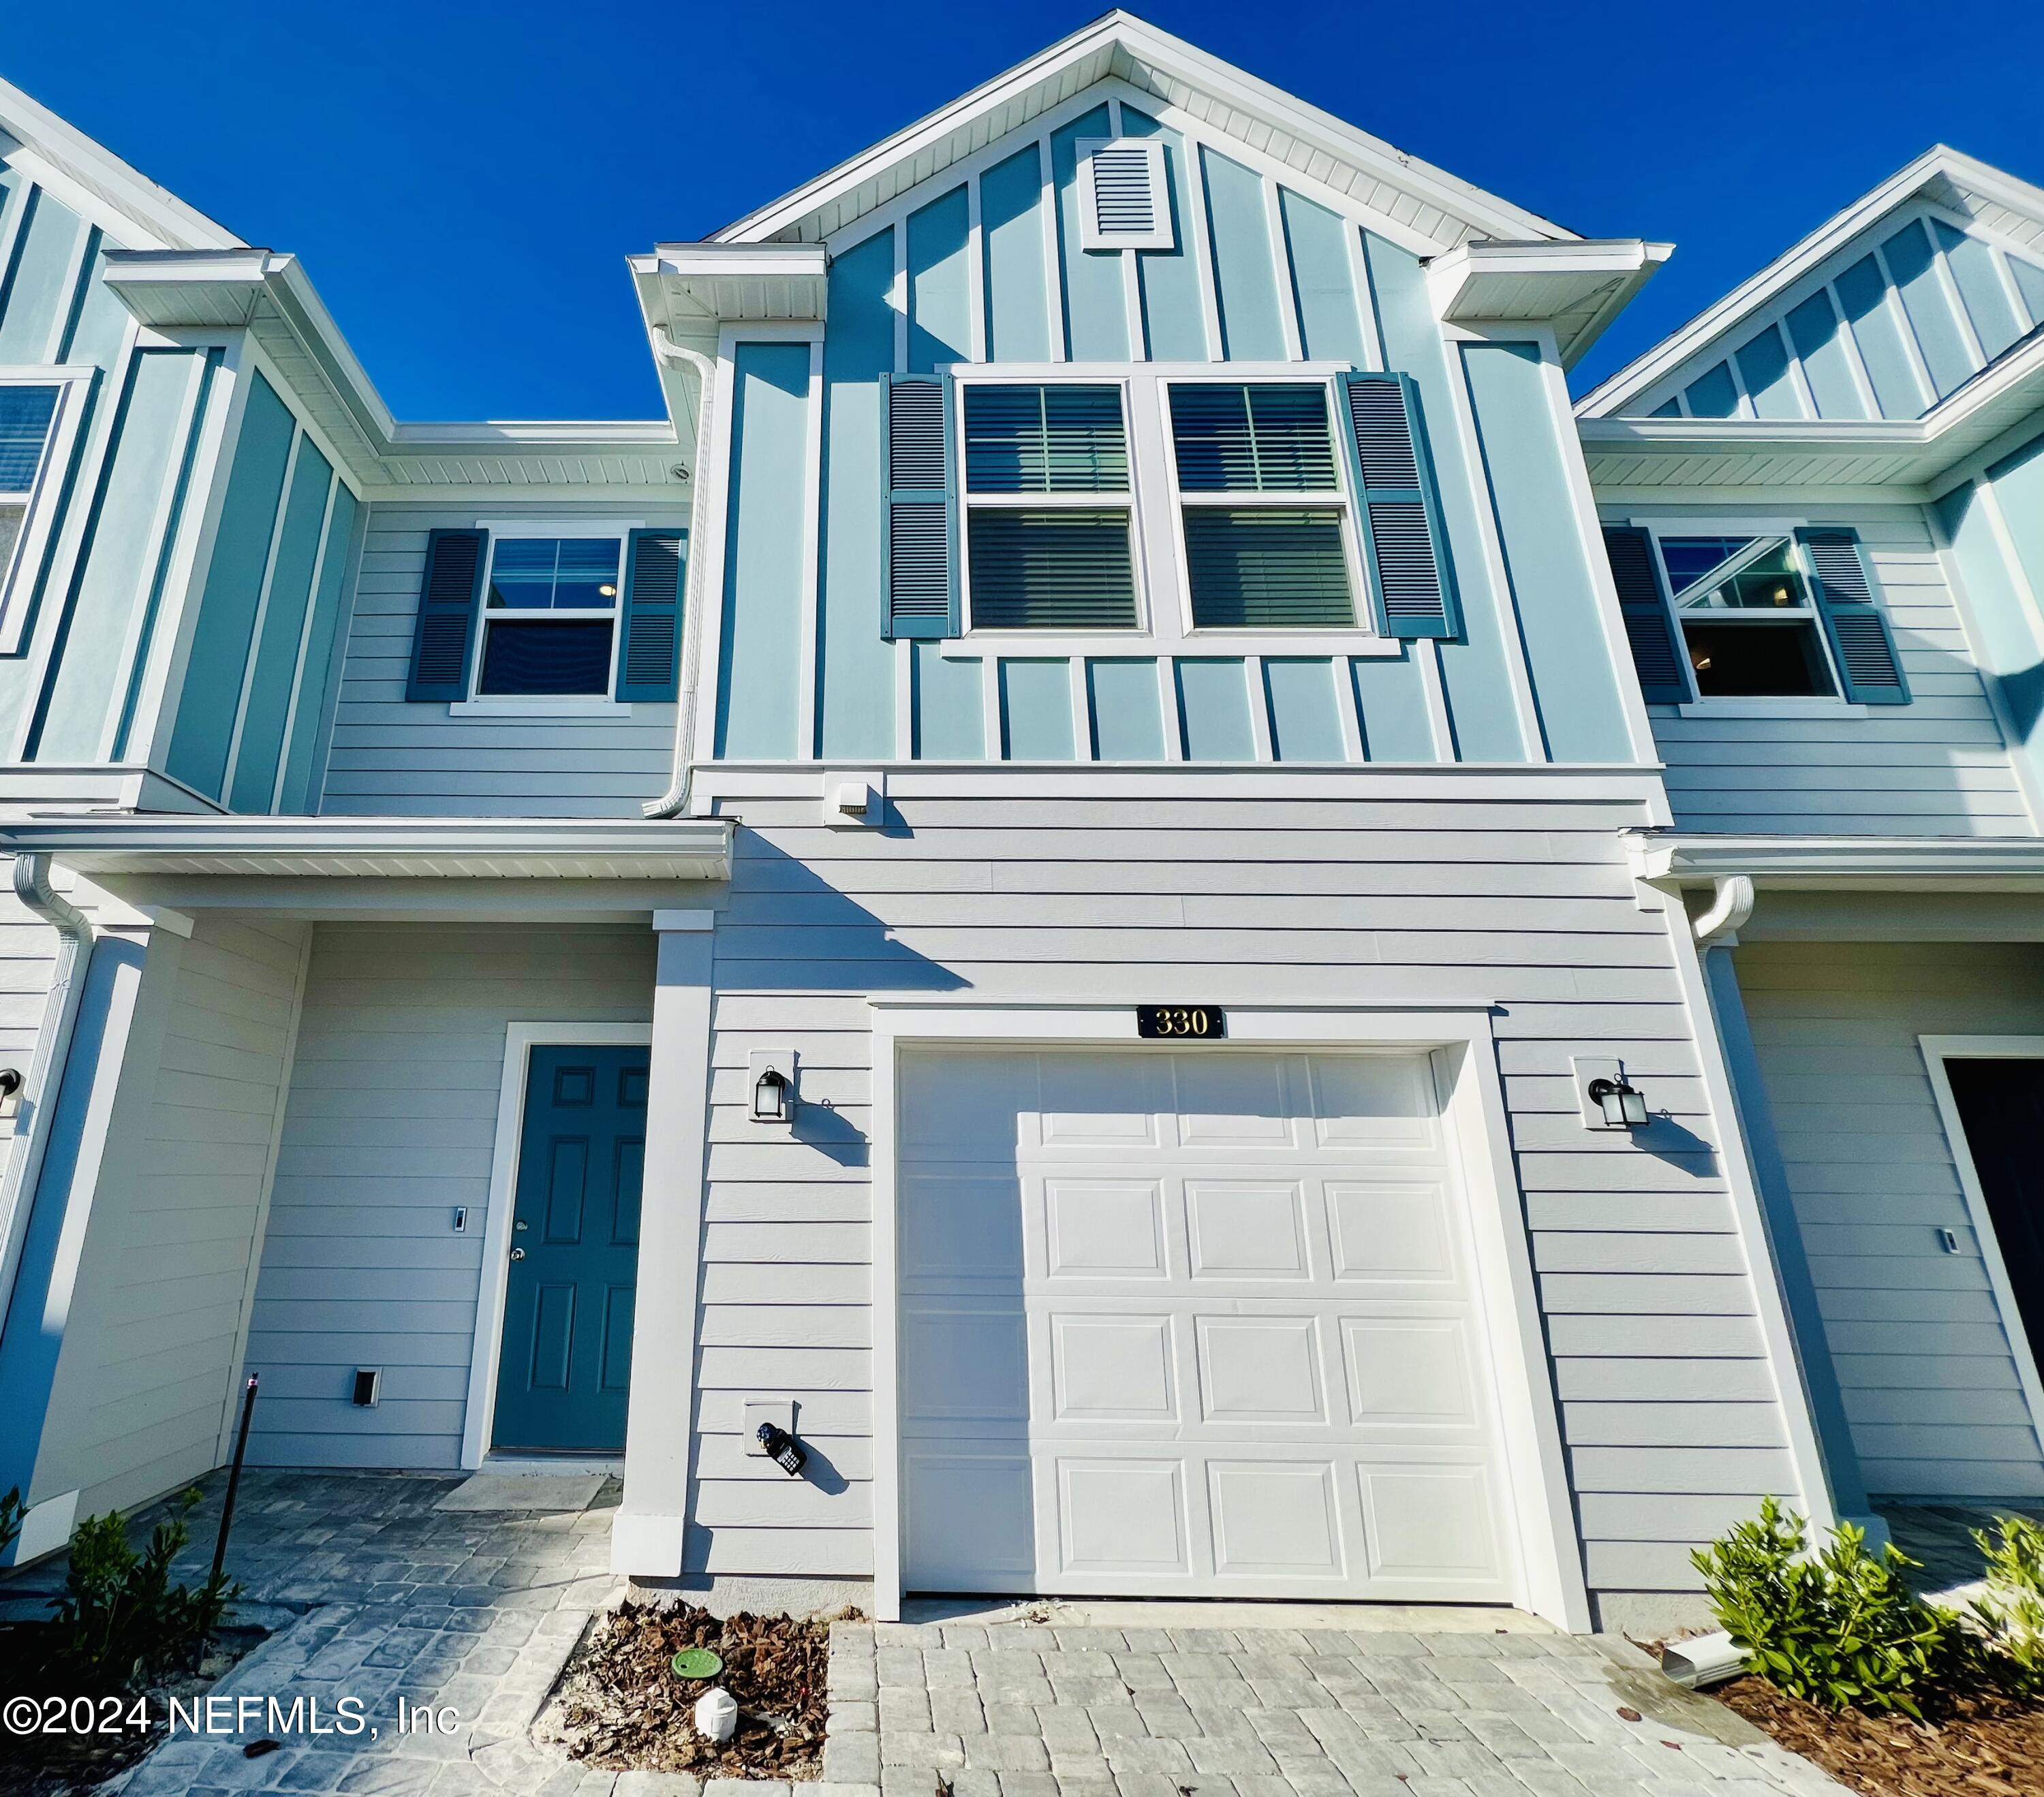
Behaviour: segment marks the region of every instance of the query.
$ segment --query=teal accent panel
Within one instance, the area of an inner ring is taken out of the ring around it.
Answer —
[[[824,346],[824,413],[818,704],[822,753],[836,758],[891,758],[895,743],[895,685],[893,653],[882,635],[886,606],[881,542],[884,474],[876,450],[882,440],[881,376],[893,367],[894,314],[888,300],[893,275],[893,234],[889,228],[832,259],[828,278],[828,322]]]
[[[1685,389],[1685,395],[1692,417],[1723,419],[1735,415],[1739,406],[1737,389],[1727,364],[1719,362]]]
[[[1804,413],[1789,371],[1789,358],[1779,330],[1771,324],[1737,351],[1739,370],[1758,416],[1764,419],[1799,419]]]
[[[940,761],[979,761],[986,758],[984,670],[981,659],[947,659],[934,641],[914,641],[912,645],[916,726],[915,753],[919,758]]]
[[[1946,259],[1972,326],[1985,355],[1991,359],[2000,355],[2025,333],[2014,305],[1995,266],[1993,250],[1987,243],[1957,230],[1938,220],[1932,220],[1933,230]]]
[[[1435,762],[1437,759],[1418,655],[1428,652],[1414,643],[1402,643],[1398,658],[1354,658],[1349,662],[1358,706],[1366,758],[1373,762]]]
[[[1988,468],[1986,473],[2033,595],[2044,596],[2044,436],[2040,436]]]
[[[1004,755],[1011,761],[1070,761],[1076,759],[1074,723],[1072,713],[1070,662],[1063,659],[1003,659],[1000,666]]]
[[[1349,247],[1348,225],[1335,213],[1281,186],[1280,198],[1302,347],[1307,357],[1361,366],[1366,362],[1363,332]]]
[[[808,344],[743,343],[736,348],[722,629],[715,752],[722,758],[807,758],[811,747],[797,741],[797,643],[801,613],[802,544],[806,528],[805,466],[810,351]]]
[[[962,185],[911,214],[906,223],[909,296],[908,371],[932,373],[942,364],[970,359],[968,252],[969,217],[967,189]]]
[[[1174,670],[1180,706],[1183,751],[1187,760],[1198,762],[1246,762],[1255,759],[1246,663],[1240,659],[1177,659]]]
[[[1417,258],[1372,232],[1364,236],[1374,301],[1390,367],[1408,373],[1420,388],[1443,516],[1447,531],[1459,601],[1461,639],[1440,641],[1438,651],[1457,753],[1464,760],[1520,762],[1529,758],[1520,729],[1508,667],[1518,647],[1505,635],[1505,601],[1493,589],[1477,509],[1477,473],[1469,466],[1454,421],[1458,410],[1454,384],[1461,377],[1450,365]],[[1381,755],[1373,740],[1372,758]]]
[[[1850,351],[1842,334],[1840,321],[1827,289],[1821,288],[1788,313],[1785,321],[1792,344],[1801,363],[1820,418],[1865,419],[1867,410],[1851,371]]]
[[[67,278],[87,225],[78,215],[38,189],[0,293],[0,366],[45,364],[52,335],[70,313],[73,291]]]
[[[1165,759],[1166,742],[1157,662],[1149,659],[1094,659],[1087,663],[1094,758],[1105,762],[1156,762]]]
[[[1045,265],[1041,156],[1035,144],[986,170],[980,179],[982,232],[986,263],[984,278],[988,358],[991,360],[1047,361],[1051,357],[1048,276]]]
[[[259,373],[251,372],[248,393],[181,690],[175,697],[176,721],[165,764],[166,772],[209,797],[223,797],[222,785],[294,431],[293,415]]]
[[[2031,620],[2031,609],[2021,596],[1975,483],[1969,482],[1935,501],[1935,509],[1950,545],[1964,587],[1971,601],[1969,622],[1983,670],[1999,688],[2015,731],[2012,751],[2024,758],[2034,777],[2044,780],[2044,647]],[[2038,455],[2036,465],[2044,469],[2044,454]]]
[[[1224,355],[1230,360],[1284,361],[1287,352],[1280,317],[1278,284],[1261,179],[1255,172],[1204,147],[1201,151]]]
[[[339,674],[333,651],[345,609],[344,587],[360,505],[344,484],[335,489],[325,552],[320,567],[298,702],[290,721],[284,780],[279,804],[279,812],[306,813],[315,811],[317,761]]]
[[[111,368],[120,353],[131,318],[124,305],[105,281],[106,252],[110,245],[102,239],[94,251],[82,281],[73,321],[60,356],[64,362]]]
[[[1944,285],[1938,277],[1931,241],[1921,220],[1912,221],[1887,240],[1882,247],[1931,376],[1940,398],[1954,390],[1976,371],[1978,365],[1965,341]]]
[[[1842,271],[1834,282],[1883,417],[1915,418],[1927,409],[1928,401],[1892,309],[1886,302],[1888,289],[1874,257],[1868,255]]]
[[[2044,268],[2011,255],[2008,259],[2012,277],[2027,309],[2033,324],[2044,324]]]
[[[1681,416],[1680,401],[1671,397],[1654,409],[1649,416],[1658,417],[1673,417]]]
[[[1208,356],[1202,286],[1193,251],[1192,232],[1198,228],[1187,200],[1186,149],[1182,136],[1124,102],[1120,110],[1124,133],[1129,137],[1158,137],[1162,141],[1169,204],[1174,224],[1175,248],[1170,251],[1136,252],[1148,355],[1152,360],[1205,361]]]
[[[1051,140],[1053,178],[1056,186],[1064,320],[1070,359],[1076,361],[1122,361],[1130,359],[1122,252],[1087,252],[1082,250],[1076,144],[1082,139],[1107,139],[1110,135],[1108,111],[1102,105],[1053,134]]]
[[[1620,762],[1633,759],[1616,668],[1595,601],[1593,578],[1565,467],[1564,454],[1538,346],[1529,343],[1464,344],[1462,351],[1492,501],[1539,716],[1552,759],[1571,762]]]
[[[319,541],[332,477],[331,465],[309,440],[302,443],[291,477],[250,681],[247,708],[228,798],[230,808],[240,813],[270,812],[318,557]]]
[[[86,528],[87,538],[56,624],[48,668],[30,731],[27,758],[77,764],[99,761],[109,722],[124,701],[129,672],[122,659],[137,609],[151,607],[168,551],[133,521],[155,517],[167,488],[180,474],[197,418],[182,429],[197,351],[161,349],[139,354],[129,364]],[[147,652],[146,632],[137,662]]]
[[[1339,762],[1347,759],[1339,708],[1335,663],[1325,659],[1266,659],[1262,663],[1270,714],[1274,756],[1280,762]]]

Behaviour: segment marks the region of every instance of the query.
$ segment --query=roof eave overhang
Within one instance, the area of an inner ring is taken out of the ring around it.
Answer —
[[[1758,887],[1779,889],[1895,891],[2044,890],[2044,839],[1753,836],[1642,832],[1627,839],[1634,877],[1663,888],[1706,885],[1723,879],[1746,877]]]
[[[1429,295],[1438,316],[1450,322],[1473,325],[1536,323],[1553,328],[1563,367],[1573,367],[1673,252],[1673,245],[1630,240],[1470,241],[1429,260],[1426,268]]]

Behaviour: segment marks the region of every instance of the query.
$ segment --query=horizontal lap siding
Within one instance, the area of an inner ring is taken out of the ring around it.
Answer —
[[[1129,1002],[1190,993],[1209,1002],[1495,1003],[1498,1050],[1593,1584],[1604,1589],[1692,1588],[1686,1549],[1794,1480],[1740,1240],[1716,1161],[1696,1049],[1659,912],[1639,908],[1616,835],[1642,820],[1628,804],[1439,801],[1124,801],[948,795],[935,774],[897,788],[886,833],[819,829],[814,803],[752,795],[736,777],[717,783],[724,810],[743,814],[729,909],[719,918],[701,1369],[699,1499],[690,1564],[717,1572],[869,1572],[872,1425],[870,992]],[[802,1422],[847,1484],[824,1502],[743,1456],[737,1431],[745,1396],[796,1396]],[[1650,1146],[1581,1127],[1570,1057],[1619,1054],[1671,1119]],[[797,1050],[805,1111],[791,1140],[747,1119],[748,1054],[770,1044]]]
[[[459,1464],[507,1027],[509,1021],[644,1021],[650,1016],[654,939],[648,928],[559,925],[542,930],[464,923],[415,926],[322,924],[317,928],[250,1338],[248,1365],[263,1377],[252,1458],[267,1465],[452,1467]],[[357,1410],[347,1400],[356,1365],[382,1366],[382,1403]],[[471,1208],[468,1231],[452,1232],[455,1206]]]
[[[2044,1467],[1917,1040],[1921,1035],[2044,1035],[2044,946],[2030,944],[1831,943],[1750,943],[1736,950],[1736,964],[1846,1407],[1870,1490],[1894,1496],[2026,1497],[2044,1496]],[[1946,1254],[1935,1231],[1955,1231],[1962,1251]]]
[[[676,708],[672,704],[635,704],[629,718],[453,717],[444,703],[408,703],[405,697],[428,534],[432,527],[473,528],[478,514],[378,505],[368,518],[321,808],[329,814],[637,817],[643,803],[665,792],[671,778]],[[486,505],[494,519],[516,514],[512,505]],[[544,516],[559,522],[563,510],[557,502]]]
[[[1858,531],[1911,686],[1912,703],[1830,719],[1684,717],[1670,708],[1654,708],[1651,720],[1679,826],[1708,831],[1991,836],[2030,834],[2033,828],[1949,586],[1946,569],[1919,509],[1899,506],[1825,511],[1817,522],[1847,524]],[[1718,528],[1711,513],[1699,509],[1681,526],[1706,533]]]

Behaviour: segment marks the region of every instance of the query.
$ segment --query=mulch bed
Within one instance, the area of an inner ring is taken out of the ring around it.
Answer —
[[[1833,1713],[1789,1695],[1762,1679],[1747,1675],[1711,1693],[1747,1720],[1854,1791],[1873,1797],[2031,1797],[2044,1790],[2044,1707],[1989,1691],[1956,1693],[1927,1708],[1927,1723],[1850,1710]]]
[[[690,1604],[660,1605],[628,1601],[597,1622],[570,1660],[554,1696],[535,1728],[535,1738],[603,1769],[644,1769],[686,1772],[696,1776],[809,1780],[819,1777],[826,1721],[828,1618],[802,1620],[740,1612],[720,1618]],[[740,1705],[739,1726],[731,1741],[717,1745],[696,1732],[692,1712],[699,1697],[720,1684]],[[693,1646],[713,1649],[724,1659],[724,1670],[714,1680],[684,1680],[670,1669],[674,1654]]]

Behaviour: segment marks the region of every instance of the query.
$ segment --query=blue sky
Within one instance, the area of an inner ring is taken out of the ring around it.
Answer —
[[[659,401],[622,259],[658,241],[702,236],[1097,17],[1093,0],[786,4],[713,11],[612,0],[561,6],[352,0],[348,7],[213,6],[196,26],[129,0],[95,5],[89,50],[69,8],[19,0],[0,39],[0,73],[248,240],[298,253],[396,413],[408,419],[655,416]],[[1274,6],[1156,0],[1137,9],[1159,25],[1416,155],[1586,234],[1666,238],[1678,252],[1577,372],[1579,391],[1676,325],[1935,140],[2044,182],[2037,70],[2044,64],[2044,8],[2019,0],[1693,4],[1584,0],[1566,10],[1495,3],[1369,7],[1329,0]]]

